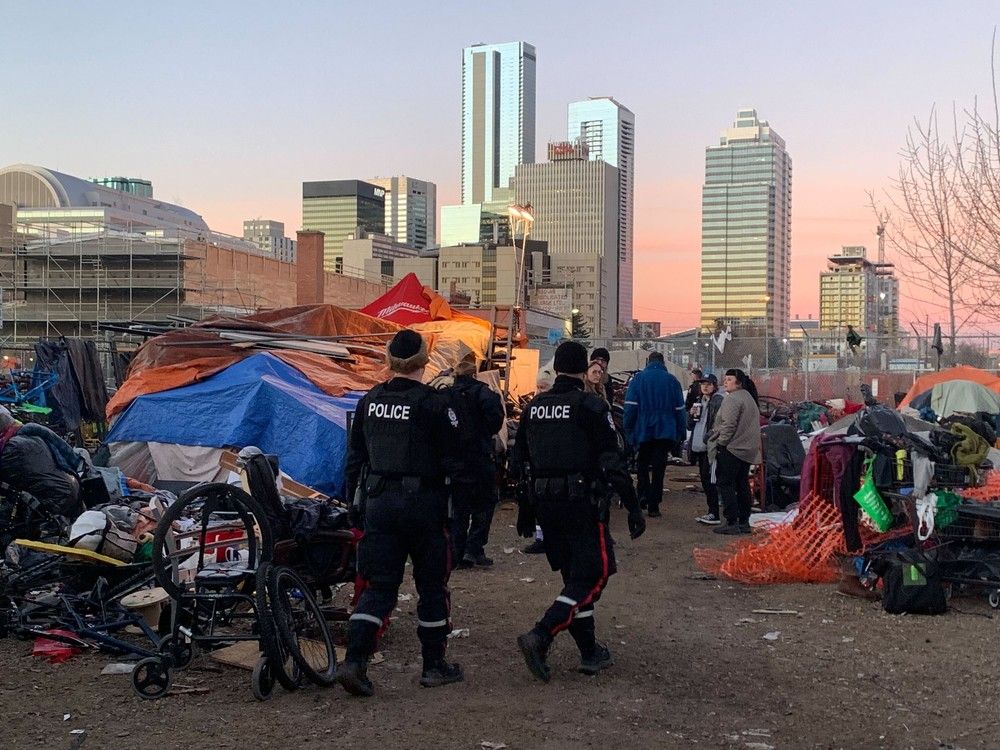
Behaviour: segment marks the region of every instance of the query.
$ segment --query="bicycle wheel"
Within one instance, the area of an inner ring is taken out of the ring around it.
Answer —
[[[209,566],[227,565],[251,573],[261,562],[270,560],[273,552],[273,536],[265,512],[251,496],[238,487],[219,483],[210,483],[196,486],[183,495],[168,508],[158,523],[154,535],[151,559],[156,582],[175,600],[186,591],[185,585],[174,582],[174,562],[189,561],[196,554],[195,573]],[[194,540],[195,546],[176,550],[173,540],[175,522],[185,520],[193,524],[192,529],[177,536]],[[219,558],[234,552],[240,557],[225,564]],[[239,554],[242,550],[247,553],[245,561]]]
[[[301,685],[302,672],[279,636],[273,618],[271,602],[267,592],[267,584],[273,565],[265,561],[257,568],[255,599],[259,637],[262,651],[267,658],[271,672],[276,680],[288,691],[296,691]]]
[[[268,594],[271,605],[271,610],[280,640],[302,672],[314,683],[321,686],[333,685],[336,668],[336,654],[331,633],[324,617],[310,589],[296,572],[287,567],[274,566],[268,575]]]

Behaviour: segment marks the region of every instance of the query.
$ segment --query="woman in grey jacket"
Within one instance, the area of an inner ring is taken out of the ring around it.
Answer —
[[[697,522],[709,525],[719,525],[721,520],[718,489],[712,477],[711,466],[708,455],[708,439],[712,431],[716,416],[723,401],[723,395],[718,392],[718,380],[713,373],[698,381],[700,389],[700,398],[692,404],[689,412],[692,432],[691,443],[692,462],[698,466],[702,485],[707,501],[708,513],[695,519]]]
[[[761,445],[760,416],[756,386],[744,371],[732,368],[726,372],[723,385],[727,393],[716,417],[708,443],[709,459],[716,461],[716,476],[718,491],[723,507],[726,523],[713,530],[717,533],[731,535],[750,533],[749,519],[752,502],[749,484],[749,468],[762,460]]]

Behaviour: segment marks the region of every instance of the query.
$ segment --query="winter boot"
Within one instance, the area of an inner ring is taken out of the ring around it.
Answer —
[[[593,676],[597,674],[604,669],[614,665],[613,659],[610,651],[605,645],[598,642],[593,653],[589,655],[581,655],[581,663],[578,671],[585,674]]]
[[[529,669],[534,676],[546,683],[550,681],[551,671],[546,662],[547,652],[552,640],[535,629],[517,638],[517,644]]]
[[[464,674],[459,664],[446,662],[443,658],[433,662],[425,663],[421,678],[420,679],[420,684],[425,687],[436,687],[452,683],[464,681]]]
[[[355,661],[345,661],[338,668],[336,674],[336,680],[349,694],[362,697],[371,697],[374,693],[374,685],[367,676],[367,663]]]

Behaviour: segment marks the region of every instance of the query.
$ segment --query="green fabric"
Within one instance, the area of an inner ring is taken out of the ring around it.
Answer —
[[[955,463],[960,465],[974,468],[979,466],[988,454],[990,447],[986,440],[966,425],[959,423],[950,425],[950,432],[962,437],[962,441],[956,444],[952,449],[952,457]]]
[[[955,493],[939,490],[935,493],[937,497],[935,509],[935,527],[942,528],[948,526],[956,521],[958,514],[958,507],[962,502],[960,497]]]
[[[893,516],[875,485],[873,475],[873,467],[874,457],[865,459],[864,478],[862,486],[853,496],[856,501],[872,520],[876,528],[881,532],[885,532],[892,526]]]

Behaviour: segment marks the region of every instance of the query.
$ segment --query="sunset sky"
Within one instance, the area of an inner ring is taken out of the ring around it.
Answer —
[[[239,235],[244,218],[282,219],[290,234],[301,225],[301,181],[404,174],[437,183],[439,205],[459,202],[461,47],[476,42],[528,41],[537,47],[537,153],[543,159],[545,142],[566,137],[566,104],[589,95],[612,95],[636,113],[636,317],[664,322],[665,331],[693,326],[699,317],[700,203],[705,147],[714,143],[740,107],[751,106],[784,138],[793,159],[792,315],[805,317],[818,311],[818,272],[842,244],[865,244],[875,253],[874,223],[866,192],[888,188],[908,126],[935,105],[947,112],[990,94],[990,41],[1000,10],[998,2],[810,2],[751,4],[728,2],[461,2],[218,2],[43,4],[1,2],[0,47],[5,52],[0,84],[0,166],[25,161],[83,177],[125,175],[151,179],[157,196],[200,212],[214,229]],[[916,301],[904,286],[904,321],[942,316],[936,300]]]

